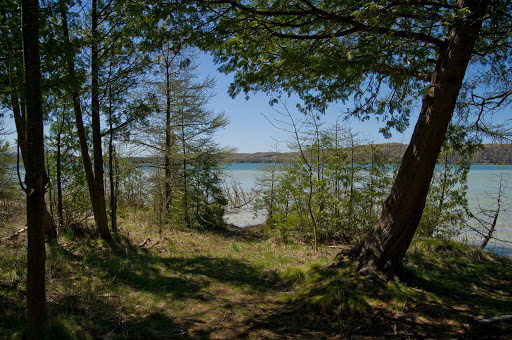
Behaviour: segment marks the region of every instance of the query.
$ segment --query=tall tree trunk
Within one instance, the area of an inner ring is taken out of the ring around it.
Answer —
[[[109,126],[110,130],[109,143],[109,169],[110,191],[110,197],[111,219],[111,227],[113,233],[117,233],[117,195],[115,183],[116,179],[115,180],[114,167],[114,156],[113,135],[112,108],[111,90],[111,86],[109,86]]]
[[[109,145],[109,168],[110,190],[110,197],[111,219],[111,226],[112,232],[117,233],[117,198],[116,179],[114,163],[115,151],[112,141],[112,136],[110,136]]]
[[[166,75],[166,115],[165,156],[165,213],[169,214],[170,210],[171,196],[172,192],[171,191],[171,142],[172,138],[171,133],[171,101],[170,94],[171,96],[170,79],[170,62],[168,54],[165,61]]]
[[[57,135],[57,148],[56,163],[57,199],[57,213],[59,226],[64,226],[63,209],[62,183],[61,155],[61,149],[62,135],[63,127],[65,123],[65,119],[63,115],[63,119],[59,128]]]
[[[431,84],[424,96],[421,111],[409,145],[403,157],[400,168],[389,195],[384,204],[381,215],[360,251],[358,269],[362,273],[376,270],[384,273],[388,278],[401,273],[404,257],[420,221],[433,172],[457,99],[462,83],[487,7],[487,1],[462,1],[458,2],[460,7],[469,9],[471,13],[459,18],[450,30],[443,47],[440,49],[436,67],[431,79]]]
[[[183,171],[183,183],[184,187],[183,202],[184,215],[185,223],[187,227],[191,227],[191,224],[189,210],[188,178],[187,167],[188,166],[187,159],[186,139],[185,130],[185,123],[183,120],[183,115],[182,114],[181,131],[182,153],[183,159],[182,163]]]
[[[354,136],[350,130],[351,146],[351,158],[350,179],[350,186],[349,207],[349,226],[352,231],[355,229],[353,212],[354,208],[354,188],[355,182],[354,184],[355,176],[355,169],[354,148]]]
[[[376,164],[375,163],[375,159],[376,147],[371,142],[370,146],[371,158],[369,175],[370,177],[369,197],[370,203],[369,201],[368,213],[367,211],[368,216],[371,216],[373,212],[374,202],[374,177]]]
[[[268,213],[269,222],[272,222],[274,209],[274,205],[276,200],[275,197],[275,160],[271,169],[271,180],[270,197]]]
[[[75,116],[75,120],[80,144],[82,160],[86,177],[90,198],[96,224],[98,225],[102,220],[95,205],[96,200],[95,181],[93,169],[88,147],[86,133],[84,125],[76,74],[74,63],[74,57],[72,52],[72,48],[70,43],[67,19],[67,10],[64,4],[61,4],[61,13],[63,28],[64,46],[65,56],[68,69],[69,79],[68,84],[69,84],[72,97]]]
[[[92,130],[93,152],[94,161],[93,165],[94,169],[94,190],[95,194],[93,204],[95,212],[96,228],[97,232],[102,238],[107,239],[111,237],[108,226],[104,188],[104,179],[103,158],[101,140],[100,111],[99,90],[99,72],[98,33],[98,17],[97,0],[92,0],[92,21],[91,32],[92,36],[91,55],[91,116]]]
[[[186,154],[184,154],[183,163],[183,179],[184,189],[183,200],[183,204],[185,223],[187,227],[191,227],[191,225],[189,209],[188,178],[187,167]]]
[[[313,246],[315,253],[318,249],[318,240],[317,223],[314,215],[312,203],[313,189],[313,170],[309,164],[308,165],[309,189],[307,205],[308,205],[308,210],[311,220],[313,227]]]
[[[335,198],[336,204],[334,206],[334,212],[336,220],[339,220],[340,216],[340,212],[339,205],[337,204],[340,200],[340,189],[339,170],[340,166],[339,143],[339,138],[338,136],[339,132],[339,128],[338,121],[336,121],[335,130],[335,157],[337,164],[336,164],[334,176],[335,190],[334,194]]]
[[[27,188],[27,215],[28,245],[27,268],[27,339],[41,339],[44,335],[46,323],[45,276],[45,247],[44,222],[44,189],[48,179],[45,174],[44,161],[43,118],[41,87],[41,73],[39,51],[39,26],[38,19],[39,13],[38,0],[22,0],[22,15],[23,53],[27,121],[26,122],[26,159],[25,168],[26,172],[25,181]]]
[[[11,89],[9,95],[16,128],[18,141],[21,152],[23,163],[27,165],[26,158],[26,117],[23,108],[20,108],[20,101],[18,91],[17,92],[18,85],[14,79],[14,69],[12,51],[9,41],[6,41],[8,56],[8,78]],[[55,238],[57,236],[56,227],[51,217],[45,203],[44,206],[44,226],[45,234],[48,240]]]
[[[48,198],[50,203],[49,206],[50,210],[49,211],[52,221],[54,216],[53,207],[52,193],[53,187],[52,189],[52,184],[49,180],[50,177],[51,179],[51,174],[49,160],[49,155],[47,150],[45,151],[45,155],[46,163],[45,168],[48,180],[48,185],[49,183],[47,190],[44,191],[49,193],[48,194]]]

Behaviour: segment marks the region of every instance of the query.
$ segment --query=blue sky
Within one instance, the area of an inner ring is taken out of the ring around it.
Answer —
[[[222,145],[236,148],[238,152],[250,153],[255,152],[265,152],[276,151],[276,140],[281,142],[277,144],[278,151],[288,151],[287,142],[291,140],[292,136],[274,127],[265,116],[272,120],[280,117],[269,104],[270,97],[260,93],[250,95],[250,99],[246,100],[243,94],[239,95],[233,99],[227,93],[228,87],[232,80],[232,76],[217,72],[218,65],[213,64],[213,58],[205,54],[199,54],[198,63],[198,77],[203,80],[208,74],[216,79],[215,95],[210,102],[210,108],[217,112],[224,112],[230,120],[230,124],[217,134],[217,141]],[[410,118],[411,125],[402,135],[394,131],[391,139],[386,139],[379,133],[379,129],[383,124],[374,119],[362,122],[356,119],[345,121],[340,118],[345,110],[344,106],[331,105],[326,114],[321,117],[325,126],[333,126],[337,120],[341,121],[343,126],[350,127],[353,132],[358,134],[358,139],[364,143],[370,139],[376,143],[396,142],[408,144],[420,108],[413,110],[413,114]],[[13,132],[5,138],[13,145],[15,141],[15,131],[13,119],[7,113],[3,123],[7,131]],[[295,110],[296,98],[286,98],[286,105],[296,120],[304,116]],[[504,122],[512,117],[510,108],[509,108],[491,118],[496,122]]]
[[[210,102],[210,106],[216,113],[224,112],[230,120],[230,124],[217,134],[217,141],[222,145],[236,148],[238,152],[248,153],[276,151],[276,140],[281,142],[277,143],[278,151],[283,152],[288,151],[287,142],[291,140],[292,136],[274,127],[268,119],[280,118],[274,109],[283,108],[278,106],[273,107],[269,106],[270,97],[260,93],[250,94],[250,98],[246,101],[244,93],[233,99],[226,93],[233,78],[231,75],[226,75],[217,71],[218,65],[214,65],[212,56],[204,54],[199,54],[197,71],[199,79],[204,79],[209,75],[216,80],[215,95]],[[390,140],[386,140],[378,131],[381,125],[375,120],[361,122],[355,119],[341,122],[345,127],[350,126],[353,132],[358,132],[358,138],[364,141],[371,138],[375,143],[394,142],[408,143],[412,132],[413,126],[408,129],[403,135],[395,132]],[[336,107],[332,104],[326,114],[321,117],[326,126],[333,126],[344,111],[345,107]],[[10,133],[6,138],[15,147],[15,129],[14,122],[9,113],[5,115],[3,124]],[[286,98],[286,105],[296,120],[304,116],[295,109],[297,98]],[[411,117],[411,121],[415,121],[415,117]]]
[[[228,95],[227,90],[233,78],[231,75],[226,75],[217,71],[218,65],[214,64],[211,56],[201,53],[197,61],[199,78],[203,80],[208,74],[216,79],[216,87],[215,96],[210,103],[210,107],[216,112],[224,112],[230,118],[230,124],[222,131],[217,134],[217,140],[222,144],[237,148],[239,152],[250,153],[275,151],[276,141],[289,141],[292,136],[285,132],[273,126],[268,119],[279,118],[279,114],[274,111],[275,107],[269,105],[270,97],[263,94],[250,94],[249,100],[245,100],[244,93],[233,99]],[[346,107],[331,105],[326,114],[320,117],[326,126],[333,126],[338,118],[345,127],[349,126],[353,132],[358,133],[358,138],[362,140],[372,139],[375,143],[396,142],[408,143],[414,126],[410,126],[402,135],[394,131],[392,139],[385,139],[378,131],[383,125],[378,123],[375,119],[363,122],[356,119],[344,121],[340,118]],[[297,98],[286,98],[286,105],[296,120],[304,116],[295,109]],[[283,142],[278,144],[278,150],[283,152],[288,150],[287,143]],[[415,123],[416,117],[411,117],[411,122]]]

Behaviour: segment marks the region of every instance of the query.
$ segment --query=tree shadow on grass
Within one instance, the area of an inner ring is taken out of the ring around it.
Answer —
[[[251,322],[251,328],[243,335],[247,338],[257,338],[259,334],[272,334],[272,338],[287,338],[304,339],[313,338],[324,339],[335,338],[341,335],[348,338],[368,337],[387,338],[499,338],[510,339],[512,334],[510,322],[478,327],[476,321],[480,318],[512,313],[512,270],[509,260],[505,263],[474,258],[469,261],[441,253],[434,256],[440,261],[427,264],[424,258],[411,259],[407,270],[409,274],[407,281],[400,283],[396,280],[389,282],[369,282],[358,275],[348,260],[337,267],[325,268],[313,268],[307,275],[307,284],[302,284],[304,289],[294,299],[265,315],[257,315]],[[418,264],[422,265],[420,270],[411,270]]]
[[[239,338],[301,339],[329,339],[342,338],[346,335],[340,327],[339,316],[333,314],[336,310],[335,305],[324,306],[322,299],[328,300],[332,295],[333,291],[343,294],[342,291],[353,292],[357,291],[353,281],[340,282],[336,271],[331,268],[317,266],[310,269],[306,276],[309,282],[308,290],[297,293],[293,299],[282,302],[275,308],[259,315],[255,315],[253,319],[249,321],[250,327]],[[352,301],[353,306],[361,301]],[[355,311],[358,307],[352,306]]]
[[[132,292],[138,295],[139,300],[146,296],[140,292],[150,293],[163,299],[176,300],[184,298],[201,298],[202,282],[160,272],[158,260],[148,252],[125,242],[114,244],[103,246],[96,244],[86,246],[82,245],[71,251],[56,244],[48,254],[49,261],[54,267],[54,285],[59,291],[49,291],[48,304],[50,319],[62,324],[55,331],[49,330],[57,338],[117,338],[166,339],[172,334],[182,336],[181,332],[173,333],[177,329],[184,330],[186,326],[161,313],[156,312],[149,314],[147,309],[138,310],[135,302],[131,305],[119,304],[122,295]],[[76,333],[76,337],[65,334]],[[128,291],[123,287],[131,287]]]
[[[199,256],[190,258],[173,257],[169,258],[161,258],[160,262],[169,269],[181,274],[189,274],[195,277],[205,277],[223,283],[239,286],[244,286],[259,291],[279,290],[284,288],[284,283],[276,272],[268,271],[264,272],[260,269],[237,259]]]
[[[172,338],[187,339],[193,338],[187,332],[188,325],[159,312],[154,312],[147,315],[125,318],[114,303],[98,300],[93,302],[85,303],[72,296],[64,296],[60,299],[47,304],[52,313],[50,321],[51,325],[48,336],[49,339],[87,339],[91,338],[98,339],[113,339],[118,338],[127,339],[168,339]]]
[[[154,298],[175,301],[193,302],[190,299],[200,302],[204,305],[210,302],[220,308],[227,308],[228,302],[217,301],[217,296],[207,289],[215,283],[221,283],[237,289],[246,287],[248,293],[272,292],[285,288],[286,284],[281,281],[277,273],[263,270],[243,261],[229,258],[200,256],[184,257],[162,257],[147,250],[134,246],[128,239],[122,239],[113,244],[104,245],[98,244],[77,247],[72,251],[56,244],[49,253],[49,260],[55,267],[56,281],[77,280],[75,284],[88,285],[83,292],[74,288],[53,293],[49,306],[51,314],[62,320],[79,320],[76,327],[96,338],[103,337],[117,325],[120,315],[135,313],[137,317],[132,316],[123,322],[123,335],[130,337],[162,339],[172,337],[209,338],[206,330],[196,328],[193,335],[186,332],[192,321],[179,322],[171,319],[163,312],[156,311],[149,315],[142,313],[140,317],[130,306],[118,306],[115,295],[127,291],[123,287],[130,287],[131,291],[143,298],[145,292],[153,294]],[[59,269],[57,263],[62,263]]]
[[[416,253],[409,255],[411,262],[416,263],[421,263],[421,269],[416,265],[410,265],[406,267],[405,284],[433,293],[438,298],[438,302],[431,302],[425,307],[419,304],[417,308],[434,320],[444,319],[449,320],[456,320],[467,325],[464,336],[471,338],[503,338],[507,335],[512,339],[512,325],[510,321],[498,324],[482,325],[476,322],[481,319],[493,317],[505,314],[512,314],[512,270],[509,259],[493,258],[475,249],[446,242],[435,248],[436,256],[422,256]],[[448,327],[443,327],[448,331]],[[442,327],[439,332],[443,331]]]
[[[343,338],[344,334],[340,334],[336,328],[332,326],[331,320],[318,313],[305,305],[300,306],[295,303],[284,303],[279,309],[274,311],[267,315],[260,316],[256,316],[254,320],[250,321],[250,327],[237,338],[244,339],[264,338],[273,339],[299,339],[303,340],[316,339],[326,339]]]
[[[190,328],[190,325],[186,323],[178,323],[162,313],[156,312],[144,317],[136,320],[132,320],[125,323],[122,326],[116,333],[120,333],[126,338],[130,338],[131,335],[136,335],[136,338],[145,339],[197,339],[199,334],[197,333],[191,334],[186,330]],[[207,338],[207,334],[201,334],[206,338]]]
[[[139,291],[143,291],[156,294],[170,294],[168,298],[176,299],[177,298],[194,296],[199,293],[203,284],[200,280],[193,280],[163,273],[159,267],[160,262],[158,257],[143,249],[136,247],[129,243],[125,242],[113,245],[109,244],[110,248],[100,248],[88,247],[82,257],[78,256],[65,249],[58,249],[58,254],[63,257],[64,261],[74,264],[82,276],[83,275],[96,278],[114,289],[116,285],[122,285],[129,286]]]
[[[92,248],[81,258],[65,250],[59,252],[69,261],[79,261],[81,265],[91,268],[92,273],[105,279],[109,279],[114,283],[127,285],[137,289],[153,293],[172,293],[174,298],[185,297],[194,297],[204,288],[209,287],[211,280],[222,283],[245,287],[258,291],[277,290],[285,288],[277,272],[265,271],[241,260],[229,258],[200,256],[186,257],[179,256],[173,257],[161,257],[145,249],[137,247],[127,241],[123,241],[110,249],[97,250]]]
[[[10,285],[4,287],[0,287],[0,339],[8,339],[10,334],[14,331],[20,329],[25,326],[26,321],[25,312],[25,306],[26,292],[23,288]]]

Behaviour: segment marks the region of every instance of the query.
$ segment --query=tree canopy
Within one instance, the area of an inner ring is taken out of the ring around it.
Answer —
[[[388,133],[391,127],[401,131],[408,125],[411,110],[430,83],[440,52],[448,43],[447,36],[452,27],[469,15],[470,10],[460,1],[313,1],[307,0],[285,1],[260,1],[213,0],[199,2],[189,1],[187,6],[193,6],[198,12],[185,11],[185,16],[192,19],[184,27],[191,32],[190,36],[197,44],[213,53],[223,72],[233,72],[234,80],[229,90],[231,95],[256,91],[294,93],[304,100],[302,109],[324,112],[328,104],[336,101],[354,103],[349,113],[365,120],[375,113],[386,123],[383,132]],[[512,24],[509,1],[491,1],[486,12],[482,14],[483,25],[472,53],[473,73],[465,87],[471,93],[465,99],[476,108],[483,98],[492,98],[494,103],[510,101],[510,87],[506,70],[510,70],[510,58],[507,53],[511,43],[510,31]],[[491,104],[489,99],[483,104]]]

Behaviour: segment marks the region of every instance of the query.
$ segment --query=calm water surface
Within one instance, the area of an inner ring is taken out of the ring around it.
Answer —
[[[500,176],[503,176],[502,201],[502,209],[499,216],[496,231],[494,235],[504,241],[493,240],[489,243],[488,248],[500,253],[512,256],[512,244],[508,243],[512,240],[512,212],[511,208],[512,192],[512,165],[501,166],[491,165],[472,165],[468,175],[468,191],[467,196],[470,209],[475,213],[478,211],[479,204],[482,208],[493,209],[495,206],[495,198],[498,191]],[[258,170],[264,164],[254,163],[237,163],[229,166],[225,172],[225,180],[229,183],[234,180],[238,182],[245,190],[249,190],[254,187],[256,178],[259,174]],[[241,227],[244,227],[264,222],[265,216],[261,215],[255,215],[251,209],[247,207],[226,215],[226,221]],[[483,238],[474,232],[466,231],[461,234],[460,239],[469,243],[480,244]]]

